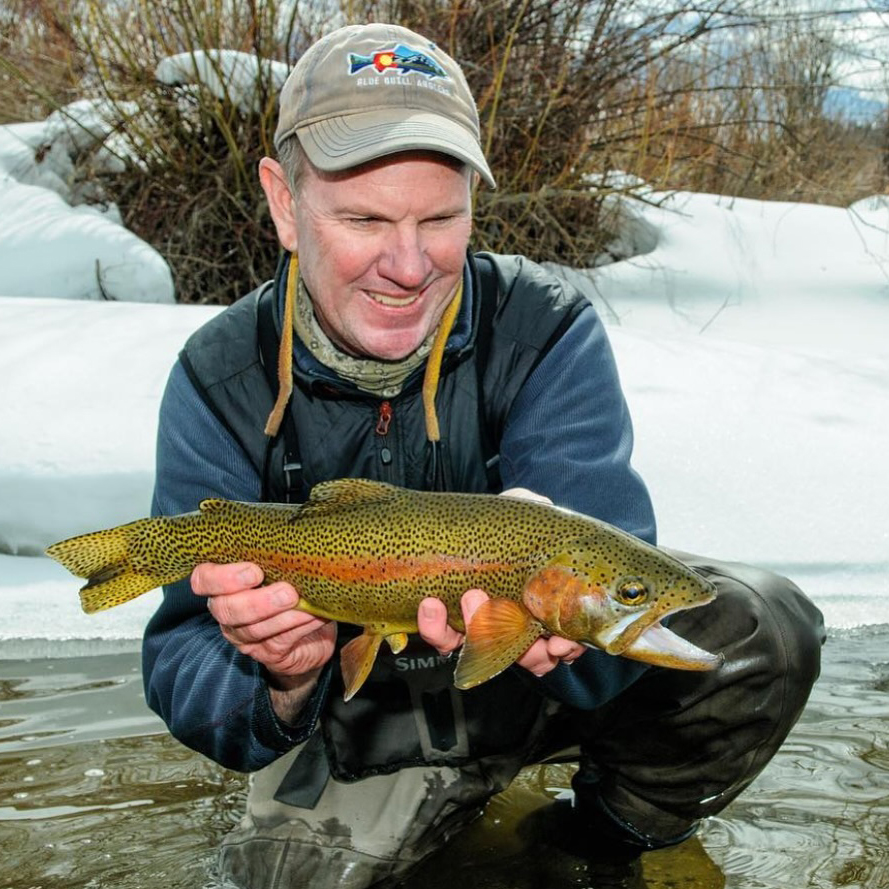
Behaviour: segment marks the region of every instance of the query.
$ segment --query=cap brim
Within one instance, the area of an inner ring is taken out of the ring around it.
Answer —
[[[297,128],[295,132],[310,161],[319,169],[330,172],[344,170],[393,153],[412,150],[426,150],[440,152],[467,163],[479,173],[489,186],[495,189],[496,183],[474,135],[461,125],[436,114],[405,109],[379,109],[326,120]]]

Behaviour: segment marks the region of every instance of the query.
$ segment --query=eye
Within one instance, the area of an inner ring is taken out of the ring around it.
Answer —
[[[617,600],[622,604],[631,606],[645,603],[649,597],[649,590],[644,581],[638,578],[629,578],[621,581],[617,586],[616,595]]]

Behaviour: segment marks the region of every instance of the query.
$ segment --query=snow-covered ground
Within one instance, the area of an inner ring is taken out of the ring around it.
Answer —
[[[650,253],[596,270],[594,301],[608,324],[637,428],[636,464],[650,485],[655,500],[662,543],[770,567],[793,578],[821,604],[831,627],[889,623],[889,200],[879,196],[846,208],[742,200],[702,194],[677,194],[662,207],[642,209],[644,219],[658,234],[658,246]]]
[[[770,567],[793,578],[821,605],[832,628],[889,622],[889,203],[878,197],[845,209],[677,193],[659,206],[634,206],[651,252],[591,272],[594,302],[608,325],[636,428],[636,464],[652,489],[662,544]],[[0,368],[0,650],[22,652],[21,639],[46,640],[137,639],[160,593],[90,617],[79,612],[78,581],[39,553],[50,541],[147,515],[152,485],[156,412],[166,375],[188,333],[217,312],[216,308],[99,300],[83,300],[82,276],[59,274],[53,259],[79,260],[95,271],[96,259],[81,242],[83,212],[53,222],[54,250],[46,252],[43,216],[24,218],[20,248],[7,248],[0,237]],[[0,165],[12,157],[0,174],[0,212],[24,214],[15,185],[52,194],[20,154],[6,150],[11,130],[0,128]],[[144,267],[121,247],[116,293],[146,299]],[[145,268],[156,269],[156,256],[148,249]]]

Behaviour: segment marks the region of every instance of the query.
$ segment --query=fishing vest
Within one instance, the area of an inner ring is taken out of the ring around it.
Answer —
[[[472,286],[472,333],[465,347],[444,356],[436,402],[442,440],[434,447],[426,438],[420,374],[415,374],[396,397],[385,399],[361,392],[329,375],[309,374],[295,366],[293,394],[281,433],[272,441],[262,431],[277,394],[276,364],[280,330],[275,304],[278,277],[231,306],[190,337],[179,357],[198,394],[241,447],[263,480],[263,500],[301,502],[315,483],[341,477],[364,477],[416,489],[499,493],[499,442],[513,401],[526,380],[588,301],[583,295],[526,258],[483,254],[468,257]],[[303,773],[292,775],[290,790],[303,806],[324,765],[338,780],[352,780],[419,764],[454,765],[518,750],[540,716],[543,699],[518,670],[510,670],[470,691],[458,692],[453,687],[454,664],[413,635],[407,648],[396,656],[383,646],[367,682],[349,703],[342,702],[343,685],[336,656],[330,663],[330,683],[313,746],[323,745],[327,756],[301,756]],[[341,624],[339,646],[357,633]]]

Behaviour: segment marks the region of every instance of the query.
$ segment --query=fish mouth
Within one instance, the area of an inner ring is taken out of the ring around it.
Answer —
[[[708,671],[720,667],[724,661],[724,655],[720,653],[711,653],[697,646],[663,626],[659,620],[650,625],[629,645],[619,653],[625,657],[658,666],[695,671]]]
[[[725,660],[721,653],[712,653],[695,645],[662,625],[661,621],[667,613],[649,611],[645,613],[629,614],[600,634],[598,641],[607,653],[620,655],[652,665],[696,671],[705,671],[718,668]],[[713,595],[680,609],[671,609],[669,613],[673,614],[707,604],[715,598],[715,590]]]

